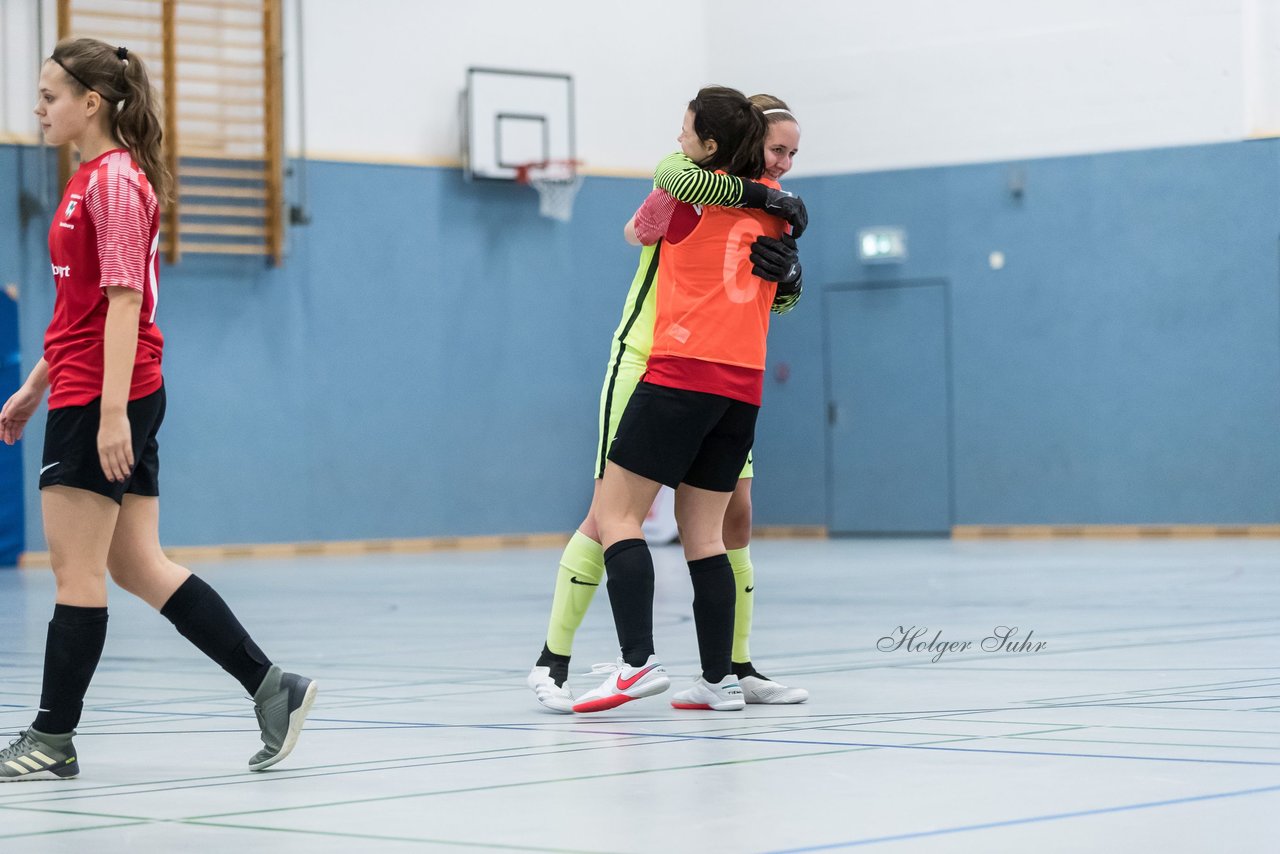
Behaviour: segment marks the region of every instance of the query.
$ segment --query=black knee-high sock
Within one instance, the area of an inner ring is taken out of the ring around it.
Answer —
[[[647,544],[643,539],[630,539],[617,542],[604,552],[607,577],[607,589],[623,659],[631,667],[641,667],[654,652],[653,629],[654,568]]]
[[[251,696],[256,692],[271,666],[271,662],[249,635],[217,592],[197,576],[191,575],[172,595],[161,609],[161,614],[172,622],[179,632],[238,681]]]
[[[108,617],[107,607],[84,607],[55,604],[54,614],[49,623],[46,646],[40,709],[32,727],[40,732],[51,734],[70,733],[78,725],[83,708],[83,700],[100,659],[105,641]]]
[[[732,567],[726,553],[688,562],[694,592],[693,611],[704,680],[715,683],[723,679],[731,670],[736,593]]]

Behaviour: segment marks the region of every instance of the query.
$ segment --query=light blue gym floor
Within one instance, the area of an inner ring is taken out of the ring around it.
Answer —
[[[760,852],[866,848],[896,852],[1214,852],[1240,849],[1274,850],[1280,838],[1280,541],[1020,542],[781,540],[755,543],[757,610],[752,650],[761,671],[813,693],[809,704],[725,713],[675,711],[662,695],[589,717],[542,714],[523,682],[542,642],[558,551],[540,550],[221,563],[198,566],[273,658],[320,681],[320,696],[298,748],[278,769],[254,775],[244,765],[259,743],[251,706],[234,683],[143,605],[114,590],[108,642],[77,739],[83,773],[73,782],[0,785],[0,818],[6,852],[387,852],[437,850],[664,852]],[[0,730],[17,731],[32,719],[54,586],[50,572],[0,571]],[[693,677],[696,659],[688,580],[677,550],[658,549],[657,647],[678,688]],[[578,638],[571,680],[580,692],[596,683],[583,672],[617,654],[603,592]],[[1002,625],[1045,647],[1035,652],[986,651],[981,643]],[[928,628],[917,641],[971,642],[941,655],[894,646],[898,628]]]

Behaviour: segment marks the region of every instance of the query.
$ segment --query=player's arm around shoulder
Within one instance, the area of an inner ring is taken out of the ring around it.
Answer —
[[[796,240],[786,233],[778,238],[767,235],[760,236],[751,247],[750,259],[753,265],[752,273],[761,279],[776,283],[775,295],[770,310],[779,315],[790,312],[799,301],[803,291],[802,272]]]
[[[742,205],[747,182],[735,176],[705,170],[680,151],[667,156],[657,165],[654,175],[654,186],[667,192],[678,201],[689,204],[728,207],[737,207]]]
[[[678,203],[672,195],[663,189],[654,189],[624,227],[624,236],[631,245],[652,245],[657,243],[667,232]]]
[[[803,291],[802,277],[798,277],[794,283],[785,286],[780,284],[777,289],[774,299],[771,305],[771,310],[774,314],[781,315],[787,314],[794,309],[801,299]]]

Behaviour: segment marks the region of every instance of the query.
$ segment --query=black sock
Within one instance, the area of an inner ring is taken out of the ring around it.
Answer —
[[[766,678],[756,670],[751,662],[740,663],[738,662],[732,662],[732,670],[735,676],[740,679],[745,677],[752,676],[763,679]]]
[[[549,675],[558,687],[563,687],[567,679],[570,657],[553,653],[545,643],[536,665],[549,667]]]
[[[40,709],[32,727],[38,731],[50,734],[60,734],[72,732],[80,721],[84,698],[101,656],[105,641],[108,617],[107,607],[84,607],[55,604],[54,614],[48,625]]]
[[[271,666],[269,659],[249,636],[225,602],[209,584],[192,574],[172,595],[159,612],[172,622],[179,632],[242,684],[251,697],[255,694]]]
[[[736,594],[732,567],[725,553],[688,562],[694,592],[693,611],[703,676],[708,683],[719,683],[731,670],[731,662]]]
[[[654,571],[651,554],[644,539],[628,539],[616,543],[607,549],[604,556],[607,576],[607,588],[623,659],[631,667],[641,667],[654,652],[652,627],[653,619]]]

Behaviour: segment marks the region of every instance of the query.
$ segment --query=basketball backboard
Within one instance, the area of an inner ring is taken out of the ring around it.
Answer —
[[[463,101],[464,153],[465,172],[468,179],[516,180],[516,165],[534,162],[575,160],[574,103],[572,76],[564,74],[482,68],[469,68]]]

